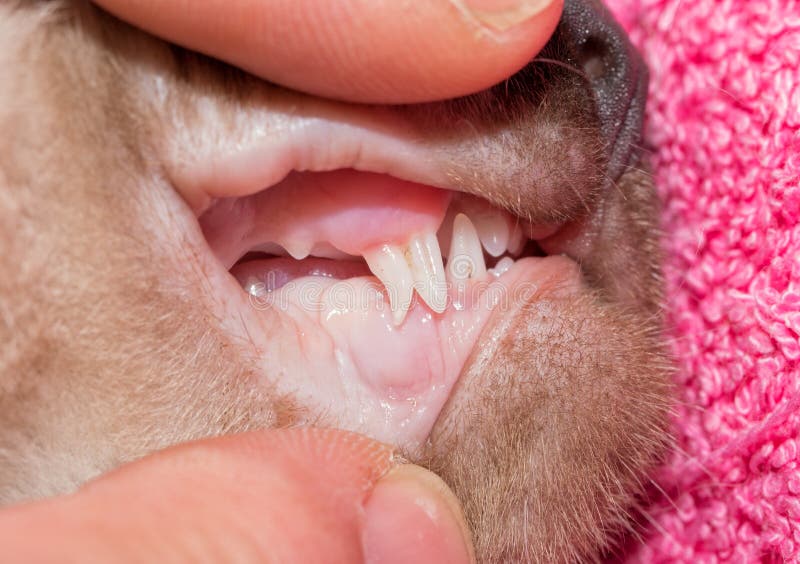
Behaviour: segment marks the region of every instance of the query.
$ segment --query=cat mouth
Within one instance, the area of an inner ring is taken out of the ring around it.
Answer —
[[[372,274],[381,284],[381,300],[395,327],[402,326],[416,298],[433,314],[442,314],[449,308],[464,308],[463,300],[455,300],[472,283],[487,283],[505,274],[520,258],[544,255],[536,243],[559,231],[557,224],[533,225],[477,197],[404,181],[389,176],[346,169],[323,173],[293,173],[271,188],[247,197],[218,200],[201,217],[201,226],[213,251],[253,298],[267,300],[296,279],[320,277],[338,281]]]
[[[438,159],[402,122],[366,107],[319,108],[329,102],[308,98],[308,105],[281,124],[283,135],[270,134],[236,142],[232,151],[196,151],[194,163],[173,174],[176,185],[195,211],[208,248],[215,295],[225,302],[230,324],[240,324],[257,351],[254,355],[268,384],[334,424],[413,451],[425,441],[470,357],[481,347],[483,330],[497,317],[508,316],[537,295],[577,291],[582,284],[579,268],[572,260],[543,250],[564,224],[558,213],[521,215],[480,195],[447,167],[451,159]],[[578,169],[584,164],[580,158],[572,166]],[[309,120],[302,113],[317,114]]]
[[[496,344],[490,327],[513,327],[524,303],[587,293],[594,277],[585,275],[579,262],[591,260],[592,238],[602,219],[602,202],[607,187],[626,168],[637,122],[637,104],[623,105],[623,117],[612,115],[602,96],[610,85],[546,58],[533,62],[503,85],[463,99],[403,107],[364,106],[328,100],[257,83],[243,93],[239,106],[219,105],[197,93],[201,127],[176,128],[167,176],[196,215],[207,245],[204,272],[219,303],[224,326],[250,345],[264,383],[307,409],[307,424],[328,424],[357,431],[415,453],[425,442],[463,372]],[[634,94],[612,99],[636,99],[638,81],[624,75],[623,85]],[[554,56],[565,38],[556,36],[551,49]],[[558,33],[571,33],[568,23]]]

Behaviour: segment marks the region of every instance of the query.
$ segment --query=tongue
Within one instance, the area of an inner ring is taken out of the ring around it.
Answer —
[[[410,236],[422,233],[435,233],[444,218],[451,196],[450,192],[384,175],[348,170],[318,173],[293,173],[273,187],[248,197],[219,200],[199,219],[209,245],[228,269],[247,251],[258,250],[273,252],[284,250],[297,259],[303,258],[318,248],[325,248],[328,258],[344,258],[329,255],[331,247],[346,255],[361,256],[368,248],[383,244],[406,244]]]
[[[371,275],[369,269],[363,261],[351,261],[309,258],[300,261],[289,258],[272,258],[265,260],[252,260],[235,265],[231,270],[231,274],[238,280],[247,293],[258,297],[265,293],[273,292],[282,288],[291,281],[305,277],[319,277],[340,280]]]

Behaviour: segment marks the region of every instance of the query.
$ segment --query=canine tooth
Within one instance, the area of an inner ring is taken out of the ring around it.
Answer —
[[[506,256],[499,260],[495,266],[491,271],[495,276],[499,276],[503,274],[509,270],[516,262],[510,257]]]
[[[448,272],[452,280],[465,280],[471,278],[481,278],[487,273],[480,240],[474,224],[465,214],[457,214],[453,223],[453,232],[447,264]]]
[[[407,259],[414,279],[414,288],[420,296],[434,312],[441,313],[445,310],[447,301],[447,289],[443,262],[440,247],[436,236],[433,232],[414,237],[409,243]]]
[[[508,222],[502,213],[480,213],[474,216],[473,221],[482,245],[491,256],[498,257],[505,253],[508,245],[510,236]]]
[[[255,247],[251,250],[254,252],[261,252],[270,255],[274,255],[278,256],[285,255],[286,252],[284,248],[276,243],[266,243]]]
[[[517,222],[512,230],[507,247],[509,252],[513,255],[519,255],[523,250],[527,241],[521,225]]]
[[[296,260],[302,260],[309,257],[313,244],[304,242],[281,243],[283,247],[290,256]]]
[[[403,322],[410,307],[414,288],[414,278],[406,258],[404,249],[395,245],[384,245],[365,254],[364,258],[373,274],[382,282],[386,289],[393,315],[394,324],[398,326]]]
[[[338,260],[358,260],[360,257],[348,254],[338,249],[328,242],[317,242],[310,251],[309,256]]]
[[[441,249],[443,256],[447,255],[449,253],[450,243],[452,239],[453,224],[455,216],[458,212],[454,210],[454,205],[449,206],[446,214],[437,232],[437,239]]]

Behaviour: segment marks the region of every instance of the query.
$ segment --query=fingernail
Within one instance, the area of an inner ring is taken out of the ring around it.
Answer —
[[[522,23],[537,15],[551,5],[554,0],[450,0],[454,5],[467,16],[475,20],[482,26],[498,32],[503,32]]]
[[[475,562],[469,530],[463,517],[459,502],[443,481],[436,475],[418,466],[403,464],[396,467],[378,482],[365,506],[365,524],[362,540],[366,564],[378,564],[444,562],[458,564],[469,564]]]

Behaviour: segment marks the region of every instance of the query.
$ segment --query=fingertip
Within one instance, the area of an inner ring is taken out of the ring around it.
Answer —
[[[5,553],[17,561],[55,561],[62,560],[135,562],[146,561],[170,562],[206,560],[247,562],[268,561],[320,562],[327,561],[356,562],[365,557],[367,562],[474,562],[469,533],[456,498],[440,478],[422,468],[397,462],[391,448],[354,433],[319,429],[263,431],[207,440],[175,447],[141,460],[100,479],[71,496],[46,501],[0,513],[0,536]],[[47,543],[34,542],[41,530],[55,531]]]
[[[473,20],[475,24],[491,33],[501,34],[530,22],[537,22],[537,26],[547,22],[551,15],[550,11],[562,4],[564,0],[447,0],[452,4],[469,20]]]
[[[503,81],[520,70],[532,60],[547,43],[558,25],[563,9],[564,0],[449,0],[460,13],[466,27],[473,35],[472,42],[464,38],[453,41],[460,54],[458,63],[468,70],[462,81],[451,81],[446,78],[451,76],[452,64],[443,65],[438,71],[439,81],[432,82],[439,90],[429,99],[416,100],[422,102],[467,95],[483,90]],[[465,45],[464,49],[458,49],[458,43]]]
[[[446,562],[456,564],[467,564],[476,562],[470,534],[457,499],[444,482],[435,474],[418,466],[405,464],[394,468],[376,485],[365,505],[365,519],[362,540],[366,564],[380,563],[387,564],[413,562]]]
[[[396,4],[386,5],[369,0],[350,0],[349,20],[337,22],[339,32],[344,34],[319,62],[296,61],[290,74],[282,76],[283,69],[276,69],[277,82],[323,97],[353,102],[375,104],[400,104],[423,103],[469,95],[500,83],[528,64],[545,45],[558,25],[563,8],[563,0],[453,0],[419,3],[413,11]],[[336,37],[335,33],[326,32],[327,38]],[[356,28],[356,33],[349,32],[349,27]],[[296,71],[304,67],[302,75]]]
[[[210,0],[187,7],[185,0],[153,1],[95,0],[112,13],[148,31],[189,48],[224,60],[272,82],[324,97],[363,103],[398,104],[425,102],[465,95],[491,87],[525,66],[546,43],[559,21],[564,0],[451,0],[404,2],[365,0],[342,0],[338,2],[261,0]]]
[[[394,448],[357,433],[330,428],[307,427],[272,431],[258,431],[219,439],[218,443],[225,449],[226,456],[233,449],[241,451],[248,459],[274,464],[276,459],[284,461],[291,468],[300,467],[326,468],[329,475],[335,475],[339,481],[358,484],[374,482],[386,473],[393,465]]]

